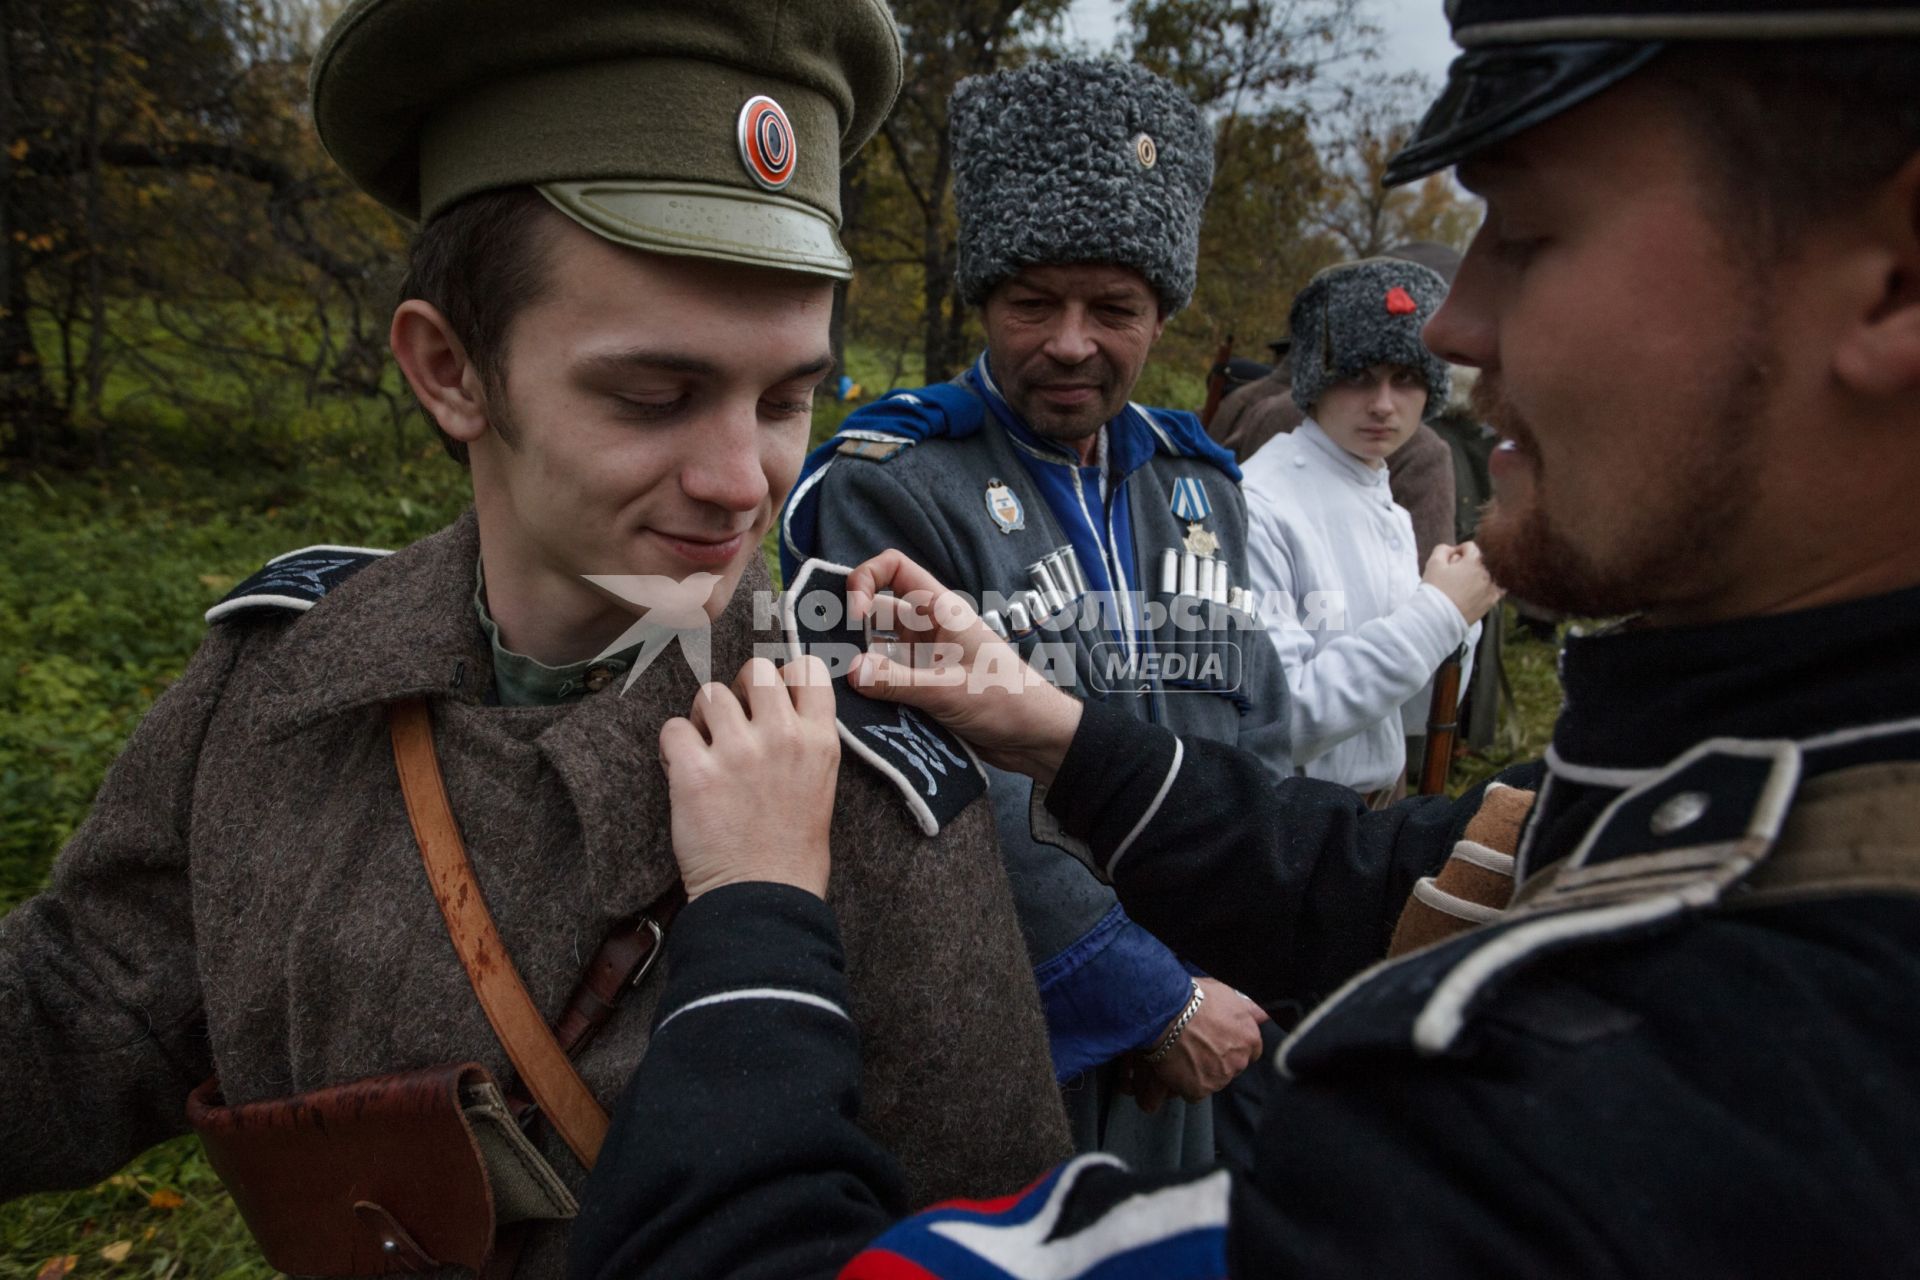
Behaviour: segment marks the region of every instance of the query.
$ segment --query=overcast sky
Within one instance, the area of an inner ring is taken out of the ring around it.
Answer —
[[[1449,36],[1442,0],[1366,0],[1369,11],[1388,35],[1379,66],[1388,71],[1412,70],[1421,74],[1437,89],[1456,50]],[[1100,50],[1110,48],[1117,31],[1121,0],[1074,0],[1069,16],[1068,35]]]

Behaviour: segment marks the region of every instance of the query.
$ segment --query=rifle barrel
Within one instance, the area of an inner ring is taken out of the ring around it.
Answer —
[[[1463,660],[1467,648],[1463,645],[1441,664],[1434,677],[1432,698],[1429,707],[1425,757],[1421,766],[1418,795],[1443,795],[1450,774],[1454,747],[1458,732],[1458,709]]]

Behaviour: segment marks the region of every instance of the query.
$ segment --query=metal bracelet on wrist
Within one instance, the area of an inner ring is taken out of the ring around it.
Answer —
[[[1178,1017],[1161,1040],[1145,1057],[1144,1061],[1149,1065],[1158,1065],[1171,1051],[1204,1002],[1205,991],[1196,980],[1192,985],[1192,996]]]

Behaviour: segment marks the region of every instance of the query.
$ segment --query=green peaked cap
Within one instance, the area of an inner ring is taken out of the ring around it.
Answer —
[[[327,153],[360,188],[406,220],[424,222],[468,195],[531,184],[565,214],[605,238],[653,252],[711,257],[846,279],[852,266],[839,241],[839,169],[878,129],[897,96],[902,74],[898,31],[882,0],[572,0],[550,5],[498,0],[354,0],[329,29],[312,66],[310,90],[316,128]]]

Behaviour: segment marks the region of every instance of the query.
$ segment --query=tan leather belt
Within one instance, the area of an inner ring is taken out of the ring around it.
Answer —
[[[662,949],[665,930],[685,898],[678,884],[639,920],[614,932],[600,947],[552,1030],[548,1027],[518,973],[486,905],[448,800],[433,743],[431,717],[423,698],[392,703],[387,713],[401,787],[428,879],[456,951],[489,1022],[534,1103],[584,1167],[592,1168],[609,1120],[570,1060],[607,1021],[623,994],[643,979]]]

